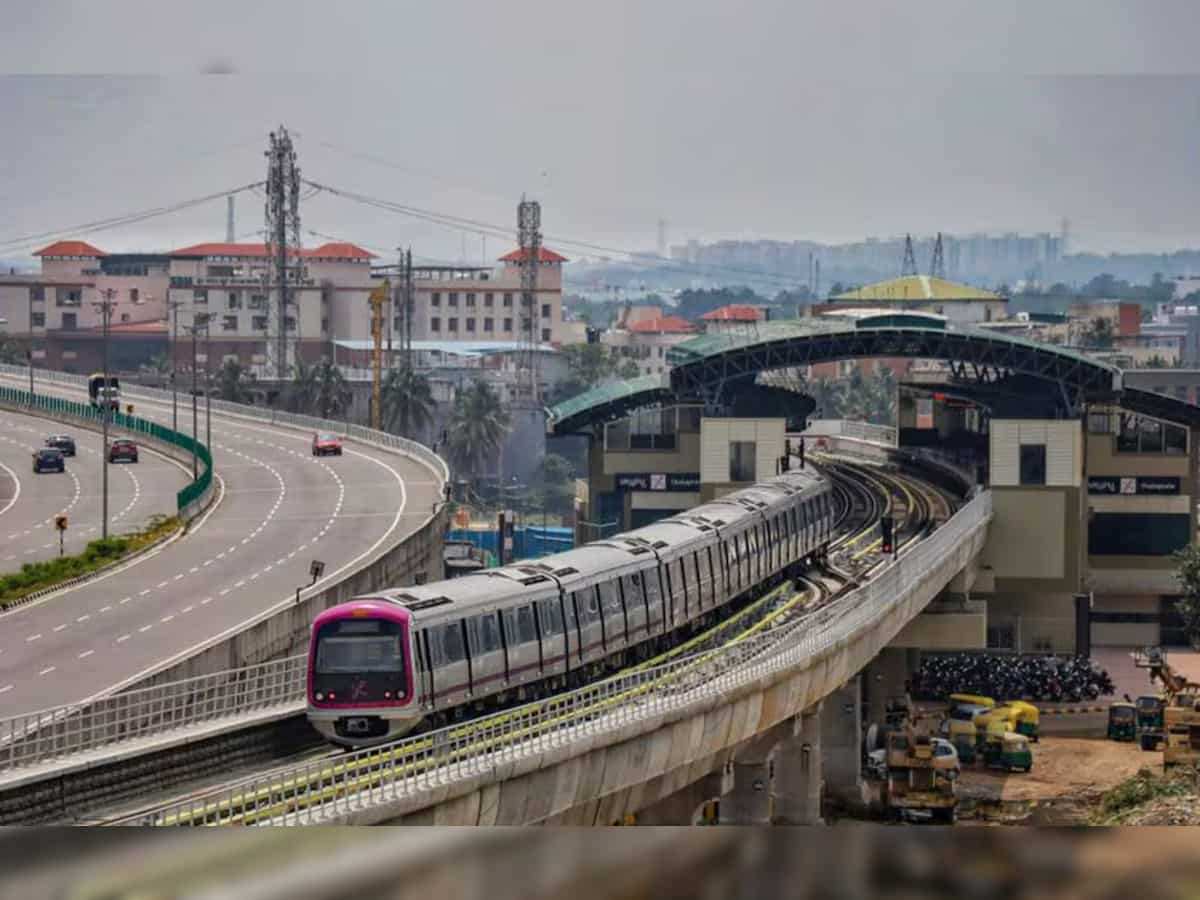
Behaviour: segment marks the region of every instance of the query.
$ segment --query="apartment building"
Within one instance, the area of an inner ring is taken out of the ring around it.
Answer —
[[[417,340],[460,341],[520,341],[525,335],[528,320],[522,306],[521,276],[529,251],[515,250],[499,258],[499,267],[435,266],[414,267],[413,337]],[[557,347],[565,342],[562,312],[562,265],[567,259],[548,248],[540,248],[535,303],[536,331],[539,342]],[[402,327],[398,315],[392,327],[398,332]]]
[[[641,375],[664,374],[671,368],[666,359],[666,353],[669,348],[692,338],[698,333],[698,328],[682,317],[670,315],[661,315],[661,310],[654,309],[656,314],[650,317],[622,317],[615,327],[601,335],[601,342],[627,358],[635,361]]]

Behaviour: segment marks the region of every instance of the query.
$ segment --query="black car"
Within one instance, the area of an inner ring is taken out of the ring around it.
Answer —
[[[34,451],[33,456],[33,473],[38,474],[44,472],[65,472],[65,459],[60,449],[47,447]]]
[[[132,440],[126,439],[116,439],[111,443],[108,455],[108,462],[113,463],[120,461],[126,461],[132,463],[138,463],[138,449],[136,444]]]
[[[60,434],[49,436],[44,443],[47,448],[54,448],[60,450],[64,456],[68,456],[72,457],[76,456],[76,445],[72,436]]]

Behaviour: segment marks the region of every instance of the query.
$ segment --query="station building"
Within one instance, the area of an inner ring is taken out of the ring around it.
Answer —
[[[589,483],[580,496],[580,541],[647,523],[777,472],[778,460],[803,428],[813,401],[779,388],[772,394],[756,377],[761,372],[820,361],[895,356],[922,361],[900,386],[898,450],[938,458],[994,497],[988,542],[965,576],[955,580],[943,598],[946,610],[961,612],[962,629],[938,629],[938,649],[991,649],[1001,652],[1071,653],[1094,645],[1135,646],[1183,641],[1173,603],[1179,592],[1171,554],[1196,540],[1200,409],[1178,398],[1125,384],[1121,371],[1078,352],[948,322],[945,317],[907,313],[857,318],[824,317],[763,324],[756,335],[703,335],[673,347],[671,375],[602,386],[551,410],[552,433],[589,435]]]

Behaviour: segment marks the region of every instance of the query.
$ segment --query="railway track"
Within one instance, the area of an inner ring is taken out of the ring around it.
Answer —
[[[621,671],[615,678],[690,657],[686,667],[671,672],[668,683],[639,690],[686,690],[715,673],[710,662],[719,650],[765,632],[778,631],[781,636],[811,621],[818,621],[836,598],[887,560],[875,551],[878,516],[895,507],[903,523],[903,543],[915,541],[934,526],[936,499],[926,494],[919,483],[892,473],[865,471],[866,467],[833,463],[826,467],[843,502],[838,521],[841,532],[830,545],[830,556],[861,560],[849,573],[828,563],[771,590],[713,626],[658,655]],[[346,752],[334,749],[314,756],[300,778],[293,767],[279,766],[246,778],[196,791],[93,823],[114,825],[247,825],[279,822],[334,797],[371,789],[387,775],[428,773],[447,760],[433,751],[453,747],[453,758],[487,754],[495,748],[489,733],[496,725],[528,713],[530,707],[553,711],[557,698],[551,698],[461,724],[399,747],[382,747],[353,766],[356,776],[347,783],[345,766],[338,761]],[[529,729],[527,737],[576,726],[582,721],[602,716],[614,704],[635,698],[636,690],[595,702],[594,709],[579,710]]]

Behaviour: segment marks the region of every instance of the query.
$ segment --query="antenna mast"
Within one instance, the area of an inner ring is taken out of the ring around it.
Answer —
[[[268,159],[265,211],[266,246],[268,265],[265,275],[268,292],[273,285],[278,293],[274,306],[268,300],[267,347],[267,364],[281,383],[287,381],[293,348],[288,333],[289,313],[293,312],[292,286],[303,280],[303,262],[301,256],[299,201],[300,185],[300,171],[291,139],[286,129],[282,126],[270,135],[270,145],[266,155]]]
[[[537,279],[541,253],[540,204],[536,201],[526,201],[523,196],[518,208],[518,237],[521,263],[521,343],[518,355],[518,398],[536,408],[540,405],[538,369],[540,338],[537,297]]]
[[[901,273],[901,277],[914,276],[918,274],[911,234],[906,234],[905,247]]]

